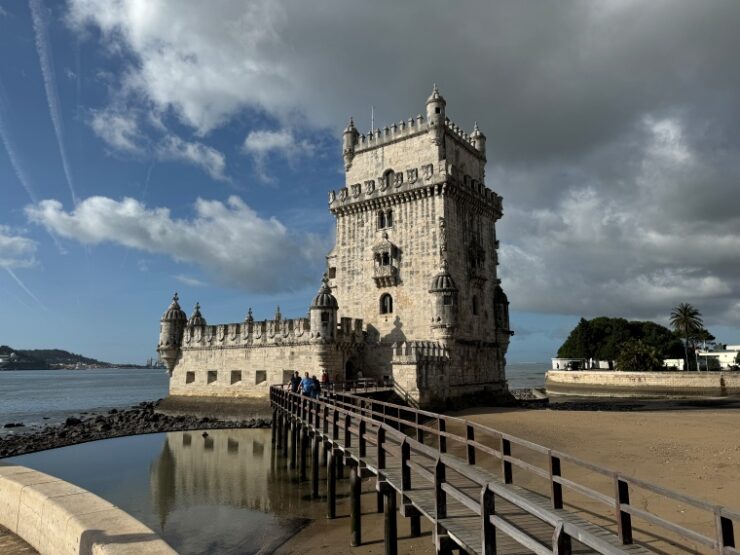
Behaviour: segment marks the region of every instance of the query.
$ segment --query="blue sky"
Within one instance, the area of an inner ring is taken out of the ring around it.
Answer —
[[[489,138],[488,185],[504,197],[505,215],[500,225],[502,276],[512,304],[513,338],[509,361],[547,360],[581,316],[607,315],[665,320],[672,306],[685,300],[699,307],[715,335],[727,342],[740,342],[738,313],[740,221],[726,200],[736,194],[739,160],[737,75],[731,55],[738,41],[732,23],[740,20],[737,3],[710,2],[700,9],[658,2],[639,10],[628,2],[605,2],[599,10],[584,2],[562,3],[557,10],[519,2],[468,2],[455,9],[456,26],[444,2],[423,11],[418,4],[319,2],[310,9],[302,2],[226,1],[215,4],[195,2],[0,0],[0,305],[0,343],[20,348],[59,347],[106,360],[140,362],[154,354],[158,321],[175,289],[188,312],[198,299],[209,322],[239,321],[251,305],[257,318],[271,317],[278,303],[286,316],[303,315],[318,283],[334,232],[325,194],[342,183],[340,132],[351,114],[365,131],[372,105],[380,125],[418,114],[433,82],[440,84],[451,118],[467,130],[477,120]]]

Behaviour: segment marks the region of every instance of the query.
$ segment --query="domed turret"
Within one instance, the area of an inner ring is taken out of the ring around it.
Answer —
[[[429,293],[433,295],[434,300],[432,322],[432,328],[444,335],[451,333],[457,325],[458,297],[458,289],[448,269],[447,261],[443,260],[441,264],[440,272],[435,275],[432,281]]]
[[[324,274],[321,287],[311,303],[309,311],[310,315],[310,322],[311,336],[314,338],[320,338],[330,340],[335,338],[336,333],[338,304],[337,300],[332,293],[330,288],[327,274]]]
[[[207,323],[204,317],[201,315],[199,302],[195,304],[194,310],[187,324],[189,327],[196,326],[205,326]]]
[[[169,306],[163,315],[160,321],[160,336],[157,350],[161,359],[165,363],[171,375],[180,351],[184,329],[187,322],[186,314],[182,310],[178,301],[178,295],[176,292]]]
[[[446,100],[441,95],[435,83],[432,93],[426,101],[427,116],[427,120],[431,125],[432,121],[436,124],[442,125],[445,120],[445,114]]]

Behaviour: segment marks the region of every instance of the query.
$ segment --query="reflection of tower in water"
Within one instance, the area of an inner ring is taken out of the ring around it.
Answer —
[[[169,514],[178,509],[201,505],[226,505],[293,517],[298,516],[307,511],[309,503],[304,501],[295,483],[291,481],[284,465],[271,459],[278,456],[270,453],[270,430],[247,429],[243,430],[210,430],[205,438],[201,432],[167,432],[161,454],[150,468],[150,485],[153,503],[160,517],[160,523],[163,528]]]

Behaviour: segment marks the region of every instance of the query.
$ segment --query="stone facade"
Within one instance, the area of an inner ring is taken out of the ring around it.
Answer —
[[[188,322],[175,299],[163,318],[158,352],[172,373],[170,394],[237,396],[266,394],[268,384],[283,382],[291,370],[325,373],[340,381],[364,377],[393,381],[400,393],[419,405],[482,391],[505,392],[505,356],[510,338],[508,302],[497,276],[498,250],[495,223],[502,215],[502,198],[485,186],[486,139],[477,127],[468,135],[446,117],[446,102],[435,88],[426,105],[426,119],[420,115],[361,136],[351,120],[343,135],[345,186],[329,193],[329,209],[336,219],[336,245],[327,257],[328,273],[311,307],[309,319],[252,322],[251,315],[242,323],[207,326],[198,309]]]

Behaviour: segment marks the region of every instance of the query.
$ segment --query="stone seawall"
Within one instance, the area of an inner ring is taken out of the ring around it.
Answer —
[[[0,465],[0,524],[23,539],[42,555],[77,555],[81,554],[102,555],[108,554],[125,555],[151,554],[156,555],[176,555],[175,551],[152,530],[112,504],[83,489],[52,476],[18,465]]]
[[[584,371],[563,371],[551,370],[546,373],[546,387],[548,395],[569,395],[623,397],[694,397],[698,396],[715,397],[740,396],[740,372],[687,372],[677,371],[655,372],[628,372],[596,370]]]

